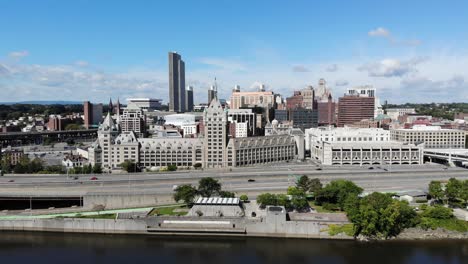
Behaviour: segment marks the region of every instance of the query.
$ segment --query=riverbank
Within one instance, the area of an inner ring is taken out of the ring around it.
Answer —
[[[431,229],[425,230],[421,228],[408,228],[399,234],[394,240],[436,240],[455,239],[468,240],[468,232],[460,232],[447,230],[440,228],[433,230]]]

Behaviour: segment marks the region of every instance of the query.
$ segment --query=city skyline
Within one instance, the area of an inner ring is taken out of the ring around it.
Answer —
[[[254,90],[259,83],[267,84],[267,88],[286,97],[308,85],[316,86],[320,78],[326,78],[336,100],[350,87],[369,84],[377,88],[377,96],[392,103],[462,102],[468,99],[468,76],[465,70],[468,66],[468,53],[465,47],[468,41],[467,18],[464,13],[468,6],[464,1],[452,1],[445,5],[420,1],[405,2],[399,1],[389,4],[367,1],[312,3],[301,1],[293,3],[262,1],[246,4],[225,2],[179,3],[177,14],[166,12],[171,3],[141,3],[137,4],[103,1],[99,3],[90,2],[66,3],[50,0],[48,4],[6,0],[0,13],[0,24],[4,25],[0,47],[0,88],[3,93],[0,101],[61,100],[72,98],[77,101],[107,102],[109,97],[116,98],[146,97],[162,99],[168,103],[167,52],[174,50],[182,55],[186,64],[186,85],[194,86],[194,99],[197,104],[207,101],[207,90],[217,76],[220,98],[228,98],[235,84],[239,84],[242,91]]]

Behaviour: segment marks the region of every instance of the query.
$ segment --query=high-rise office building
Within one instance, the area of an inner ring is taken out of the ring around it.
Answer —
[[[214,85],[212,85],[208,90],[208,106],[214,98],[217,97],[217,92]]]
[[[101,104],[93,104],[88,101],[85,101],[83,106],[84,110],[84,126],[88,129],[94,126],[96,127],[102,122],[103,118],[103,105]]]
[[[186,102],[185,95],[186,97],[185,86],[185,64],[180,55],[175,52],[169,52],[168,56],[169,62],[169,110],[176,112],[184,112],[186,109]]]
[[[369,119],[374,118],[375,99],[374,97],[355,95],[347,95],[339,98],[338,107],[338,126],[342,127],[345,125],[349,125],[360,121],[364,119]]]
[[[194,104],[193,95],[193,87],[191,86],[187,86],[186,95],[186,111],[189,112],[193,111]]]

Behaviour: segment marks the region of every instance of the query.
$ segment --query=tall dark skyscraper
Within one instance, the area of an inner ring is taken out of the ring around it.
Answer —
[[[208,89],[208,106],[214,98],[217,97],[217,90],[216,92],[215,87],[214,85],[212,86]]]
[[[175,52],[169,52],[168,56],[169,62],[169,110],[177,112],[186,112],[186,102],[185,95],[186,97],[185,84],[185,64],[180,55]]]
[[[193,97],[193,88],[192,86],[188,86],[186,92],[186,111],[189,112],[193,111],[194,102]]]

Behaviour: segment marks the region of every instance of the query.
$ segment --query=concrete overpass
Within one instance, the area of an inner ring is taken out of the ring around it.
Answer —
[[[468,167],[468,149],[427,149],[425,150],[424,151],[424,156],[432,162],[433,161],[440,161],[447,162],[448,164],[452,164],[459,163],[457,164],[466,167]]]
[[[449,168],[439,165],[374,167],[370,169],[366,167],[349,167],[345,168],[325,167],[318,168],[314,165],[302,164],[266,167],[245,168],[228,171],[200,171],[148,174],[120,174],[98,175],[99,180],[91,180],[92,175],[82,175],[76,180],[65,175],[30,175],[14,176],[8,175],[0,178],[0,197],[19,197],[36,199],[51,197],[81,197],[82,205],[88,208],[101,204],[109,208],[122,208],[148,206],[162,204],[173,203],[172,197],[174,185],[189,184],[196,185],[199,179],[203,177],[212,177],[220,180],[224,189],[239,194],[247,194],[251,199],[263,192],[285,192],[287,187],[295,184],[296,177],[305,174],[313,178],[317,177],[324,183],[337,179],[348,179],[353,181],[368,192],[377,191],[397,191],[421,189],[426,189],[428,184],[432,180],[447,180],[452,177],[463,179],[468,179],[468,170],[457,167]]]

